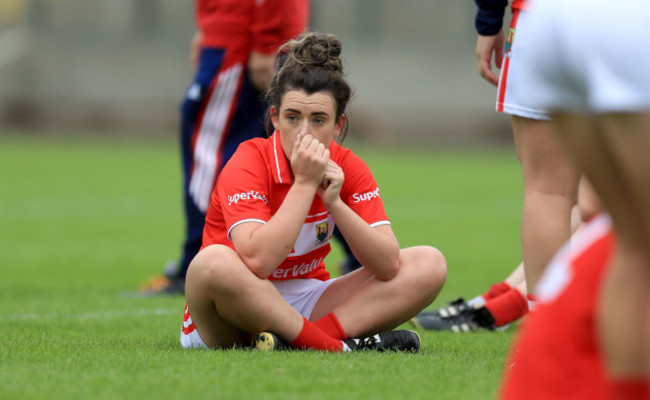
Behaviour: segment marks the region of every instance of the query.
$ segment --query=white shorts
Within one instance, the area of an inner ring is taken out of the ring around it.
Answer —
[[[279,281],[271,281],[276,288],[285,300],[305,318],[310,319],[313,309],[325,290],[338,278],[334,278],[326,281],[322,281],[317,279],[295,279]]]
[[[510,27],[506,39],[506,45],[505,54],[500,74],[497,92],[496,110],[502,112],[513,115],[538,120],[550,120],[550,116],[546,110],[535,105],[534,98],[535,92],[530,90],[530,69],[523,65],[519,55],[520,49],[531,45],[528,41],[521,40],[518,33],[515,41],[515,32],[518,31],[520,23],[520,16],[525,15],[526,11],[515,10],[512,19]]]
[[[312,311],[323,293],[337,278],[324,281],[316,279],[296,279],[280,281],[271,281],[275,287],[286,301],[304,317],[310,319]],[[183,348],[190,349],[206,349],[208,348],[201,339],[192,321],[187,305],[186,304],[184,315],[183,323],[180,335],[180,341]]]
[[[522,64],[531,71],[531,78],[527,89],[533,102],[531,106],[554,111],[558,110],[596,113],[650,111],[650,53],[646,43],[650,35],[650,2],[646,0],[544,0],[534,2],[531,11],[521,14],[517,40],[527,43],[528,47],[518,49],[518,56]]]

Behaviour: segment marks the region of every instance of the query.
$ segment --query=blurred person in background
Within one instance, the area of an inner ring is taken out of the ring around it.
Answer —
[[[167,264],[163,275],[154,278],[140,287],[139,291],[144,294],[183,294],[187,268],[201,246],[206,213],[212,191],[221,170],[242,141],[266,135],[263,118],[266,108],[262,93],[268,89],[274,68],[274,53],[281,44],[305,31],[308,23],[309,0],[195,0],[197,31],[191,42],[190,57],[196,72],[194,79],[187,92],[181,110],[180,144],[182,153],[185,223],[185,235],[180,258]]]
[[[597,316],[598,341],[602,348],[610,395],[614,399],[646,399],[650,397],[650,256],[650,110],[650,53],[645,46],[650,30],[647,18],[650,13],[650,3],[645,0],[623,0],[615,2],[600,0],[542,0],[522,19],[521,40],[530,42],[531,48],[522,48],[519,55],[532,76],[529,88],[537,105],[550,110],[560,138],[585,174],[611,217],[615,232],[615,246],[602,287],[598,293]]]
[[[527,290],[531,293],[544,268],[554,254],[571,236],[571,211],[576,201],[580,171],[555,136],[548,112],[542,108],[535,106],[531,99],[537,94],[530,90],[528,82],[530,78],[528,70],[522,66],[518,57],[518,50],[529,45],[524,41],[520,41],[516,35],[520,15],[526,12],[526,8],[536,0],[513,0],[512,5],[512,21],[506,37],[502,26],[507,0],[474,0],[478,7],[475,23],[478,34],[476,49],[477,66],[481,77],[497,87],[497,110],[511,115],[515,146],[522,167],[524,188],[524,195],[521,228],[522,256]],[[492,70],[492,62],[502,70],[498,79]]]
[[[486,293],[489,297],[507,292],[511,294],[512,315],[519,317],[525,314],[534,300],[530,294],[545,267],[553,255],[571,236],[572,209],[576,201],[580,173],[574,161],[568,155],[556,137],[547,111],[532,105],[531,96],[536,95],[528,89],[529,72],[522,67],[517,55],[517,49],[528,45],[514,38],[520,14],[524,13],[532,0],[514,0],[512,4],[512,21],[506,37],[503,28],[503,18],[508,4],[508,0],[474,0],[478,8],[475,20],[475,27],[478,33],[476,48],[477,65],[480,76],[497,88],[496,111],[511,114],[512,127],[517,154],[522,167],[524,188],[523,209],[521,223],[521,240],[522,262],[526,291],[510,291],[511,285],[502,284],[494,288],[498,293]],[[436,323],[436,329],[454,329],[468,322],[458,320],[456,310],[469,310],[473,307],[461,300],[450,305],[453,318],[445,318]],[[501,69],[499,78],[492,70],[492,64]],[[526,299],[518,296],[525,293]],[[515,273],[514,279],[521,277]]]

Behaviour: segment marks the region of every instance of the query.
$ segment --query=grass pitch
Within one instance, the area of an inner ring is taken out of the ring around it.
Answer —
[[[135,139],[36,137],[25,134],[0,135],[0,398],[38,399],[201,398],[238,399],[382,399],[386,398],[459,399],[494,399],[513,332],[463,334],[419,332],[424,343],[419,354],[328,354],[315,352],[263,353],[252,351],[182,351],[178,342],[184,299],[180,297],[139,298],[133,295],[139,283],[160,272],[165,262],[178,256],[183,229],[179,156],[175,140],[148,142]],[[400,245],[432,244],[440,249],[448,259],[448,282],[432,308],[462,295],[468,298],[485,291],[489,285],[506,277],[520,261],[519,233],[522,193],[520,169],[513,149],[435,149],[372,148],[352,143],[351,147],[366,160],[374,172]],[[342,252],[337,246],[326,261],[334,275]]]

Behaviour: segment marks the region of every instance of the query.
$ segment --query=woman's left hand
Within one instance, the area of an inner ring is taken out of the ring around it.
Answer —
[[[340,193],[344,180],[344,173],[341,167],[336,164],[335,162],[330,159],[326,167],[324,176],[320,186],[318,187],[317,192],[321,198],[326,207],[340,200]]]

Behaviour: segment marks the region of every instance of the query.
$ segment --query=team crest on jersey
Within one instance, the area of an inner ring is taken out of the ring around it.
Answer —
[[[506,53],[509,52],[513,42],[515,32],[515,28],[513,28],[511,27],[508,32],[506,39],[505,47],[505,51]]]
[[[316,236],[318,243],[322,243],[323,242],[327,239],[328,235],[328,229],[327,222],[324,222],[317,225],[316,226]]]

